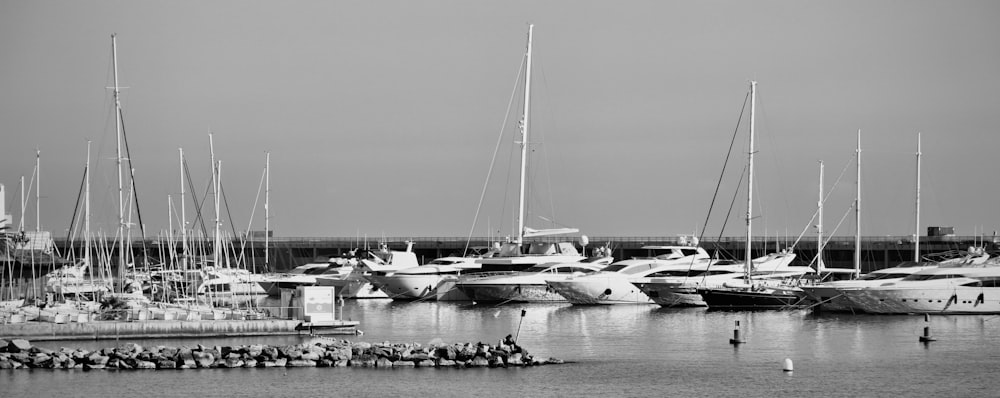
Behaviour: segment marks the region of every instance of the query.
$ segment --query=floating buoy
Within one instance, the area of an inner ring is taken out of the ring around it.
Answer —
[[[789,358],[785,358],[783,362],[783,371],[786,372],[792,372],[793,370],[793,361]]]
[[[740,321],[737,320],[735,323],[735,326],[733,334],[733,338],[729,340],[730,344],[734,345],[738,345],[743,343],[745,342],[742,338],[741,340],[740,331]]]
[[[923,328],[923,335],[918,338],[919,342],[928,343],[937,340],[930,335],[929,318],[929,314],[925,314],[925,321],[928,325]]]

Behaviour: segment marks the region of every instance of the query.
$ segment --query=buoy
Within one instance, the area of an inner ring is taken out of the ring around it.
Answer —
[[[786,372],[792,372],[793,370],[793,361],[789,358],[785,358],[783,364],[783,371]]]
[[[733,338],[729,340],[730,344],[734,345],[738,345],[744,343],[745,341],[741,339],[740,334],[740,321],[737,320],[735,323],[735,326],[733,334]]]
[[[930,335],[929,318],[929,314],[925,314],[925,321],[928,325],[924,327],[922,336],[920,336],[918,340],[923,343],[927,343],[937,340]]]

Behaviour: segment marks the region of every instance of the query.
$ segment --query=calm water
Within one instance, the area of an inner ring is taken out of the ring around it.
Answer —
[[[925,324],[922,316],[813,315],[800,312],[709,312],[703,309],[663,309],[654,305],[581,307],[565,304],[488,306],[459,303],[399,303],[383,300],[347,302],[344,316],[359,321],[365,334],[350,340],[428,343],[437,337],[447,342],[493,342],[517,331],[520,323],[519,342],[536,356],[558,357],[572,364],[516,369],[365,369],[342,368],[220,369],[172,371],[98,371],[34,370],[0,371],[0,396],[89,396],[133,394],[152,396],[439,396],[663,396],[730,396],[751,397],[792,396],[998,396],[995,372],[1000,366],[1000,316],[940,316],[931,318],[932,334],[940,340],[925,346],[917,341]],[[265,337],[253,338],[137,341],[142,345],[289,344],[310,340],[306,337]],[[81,342],[39,342],[50,349],[63,346],[94,348],[117,346],[116,341],[85,341]],[[736,320],[740,320],[747,343],[737,348],[728,344]],[[794,373],[781,372],[784,358],[794,360]],[[520,309],[528,311],[522,322]]]

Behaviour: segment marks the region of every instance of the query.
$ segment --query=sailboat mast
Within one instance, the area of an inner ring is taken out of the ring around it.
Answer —
[[[531,62],[532,44],[533,24],[529,24],[526,54],[526,63],[523,109],[522,118],[520,126],[522,135],[521,148],[520,183],[517,243],[519,247],[522,245],[525,225],[525,192],[526,170],[528,154],[529,136],[530,89],[532,67]]]
[[[90,258],[91,253],[90,221],[90,175],[89,171],[91,151],[91,142],[87,141],[87,158],[85,170],[85,197],[84,202],[85,206],[84,217],[84,253],[83,257],[85,262],[88,267],[92,266]],[[91,272],[94,270],[91,267]]]
[[[179,147],[180,178],[181,226],[181,249],[182,247],[181,256],[181,262],[182,268],[186,270],[188,249],[187,246],[187,229],[185,205],[185,188],[184,165],[184,160],[183,149]]]
[[[861,216],[861,131],[859,128],[858,133],[856,156],[856,170],[857,174],[856,179],[855,219],[856,231],[855,235],[854,266],[854,277],[856,278],[860,277],[861,267],[861,230],[860,226]]]
[[[921,169],[921,150],[920,133],[918,133],[917,141],[916,164],[916,175],[915,210],[914,251],[914,261],[919,263],[920,259],[920,191]]]
[[[264,236],[265,240],[264,257],[264,262],[265,270],[270,271],[269,264],[269,234],[270,236],[269,222],[269,151],[265,156],[265,202],[264,206],[265,216],[265,227]]]
[[[218,267],[219,265],[219,253],[221,240],[219,235],[220,231],[220,221],[219,192],[218,181],[221,164],[216,163],[214,152],[214,138],[212,132],[209,133],[210,143],[210,150],[212,166],[212,183],[214,199],[215,223],[213,242],[213,266]]]
[[[823,198],[824,186],[824,161],[819,161],[819,192],[817,213],[818,217],[818,222],[816,226],[817,230],[817,272],[821,272],[824,268],[823,257],[822,258],[824,248],[823,239],[823,204],[824,196]]]
[[[124,210],[125,206],[123,192],[122,159],[122,134],[121,117],[120,94],[117,56],[116,35],[112,34],[113,65],[114,73],[114,85],[113,92],[115,104],[116,136],[116,169],[118,185],[118,223],[119,253],[118,260],[119,270],[123,270],[125,258],[124,251],[125,236],[124,225]]]
[[[36,182],[35,180],[36,193],[35,197],[36,201],[36,232],[41,232],[40,217],[40,150],[36,150]]]
[[[747,178],[747,185],[748,189],[747,196],[746,225],[745,269],[745,278],[749,279],[752,266],[752,253],[751,249],[752,243],[752,203],[753,191],[754,147],[756,92],[757,81],[751,81],[750,90],[751,88],[751,104],[750,125]]]

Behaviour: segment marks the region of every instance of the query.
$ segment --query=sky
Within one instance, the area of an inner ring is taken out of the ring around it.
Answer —
[[[40,229],[62,236],[70,229],[91,141],[92,230],[113,236],[118,214],[111,36],[116,33],[121,100],[142,220],[149,236],[179,225],[180,170],[178,148],[182,148],[211,228],[209,131],[229,208],[221,218],[239,231],[264,229],[262,180],[266,153],[270,154],[270,225],[277,237],[455,237],[511,234],[516,214],[520,73],[529,22],[535,26],[531,93],[528,226],[572,226],[591,236],[671,236],[700,233],[708,218],[707,235],[741,236],[744,232],[745,197],[734,197],[746,158],[749,109],[743,110],[750,80],[757,80],[754,234],[796,236],[810,227],[819,196],[819,160],[825,164],[825,231],[852,236],[857,132],[862,130],[862,236],[908,235],[914,232],[917,136],[921,136],[920,227],[954,226],[958,235],[991,234],[1000,227],[1000,186],[994,182],[1000,111],[1000,3],[992,1],[342,1],[4,1],[0,2],[0,182],[6,186],[7,214],[20,221],[19,177],[30,181],[40,150]],[[26,208],[26,229],[36,229],[33,186]],[[721,171],[739,122],[739,131],[726,174]],[[194,219],[193,198],[188,189],[187,221]]]

